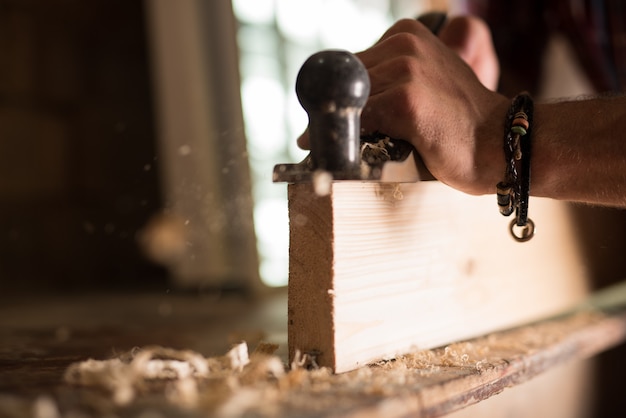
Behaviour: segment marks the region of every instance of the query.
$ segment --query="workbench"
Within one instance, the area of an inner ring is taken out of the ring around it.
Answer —
[[[91,359],[106,360],[138,347],[159,346],[182,350],[192,350],[206,357],[224,355],[235,342],[246,341],[251,351],[259,341],[278,344],[275,354],[286,365],[286,291],[279,290],[257,299],[233,293],[213,292],[118,292],[62,294],[3,298],[0,309],[0,417],[33,416],[39,418],[66,416],[190,416],[312,417],[331,416],[439,416],[459,410],[454,416],[481,416],[485,412],[514,410],[517,416],[585,416],[585,411],[598,411],[590,396],[580,396],[592,392],[593,382],[588,378],[590,363],[584,360],[620,343],[626,334],[626,316],[625,311],[586,309],[574,311],[564,316],[479,338],[376,363],[351,372],[334,375],[324,369],[296,367],[280,375],[234,384],[228,379],[211,383],[231,388],[221,398],[214,396],[191,407],[172,403],[161,389],[148,390],[126,405],[114,405],[109,394],[98,387],[71,385],[64,380],[64,375],[71,364]]]

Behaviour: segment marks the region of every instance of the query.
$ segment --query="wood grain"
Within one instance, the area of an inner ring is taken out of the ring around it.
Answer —
[[[438,182],[420,182],[411,184],[336,182],[328,196],[316,196],[310,184],[289,184],[290,225],[289,350],[292,357],[296,350],[317,354],[318,364],[343,372],[383,358],[391,358],[406,352],[434,347],[516,325],[555,313],[581,300],[587,293],[586,273],[566,206],[559,202],[541,199],[531,199],[530,214],[537,225],[537,234],[530,242],[519,244],[509,236],[508,226],[510,219],[499,216],[494,196],[476,197],[462,194]]]

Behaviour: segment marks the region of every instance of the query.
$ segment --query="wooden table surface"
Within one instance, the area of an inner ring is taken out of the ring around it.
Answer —
[[[195,351],[207,357],[225,354],[234,342],[245,340],[252,347],[260,340],[278,344],[276,355],[286,366],[286,292],[280,291],[257,301],[234,294],[122,293],[54,295],[1,299],[0,307],[0,416],[15,417],[28,415],[40,418],[66,416],[136,416],[157,412],[157,416],[306,416],[440,416],[476,403],[564,364],[592,356],[621,342],[626,334],[626,316],[622,307],[618,309],[600,309],[595,305],[561,317],[438,349],[416,353],[340,375],[333,375],[324,370],[286,369],[285,375],[245,382],[236,374],[217,383],[230,387],[225,397],[183,406],[168,401],[167,393],[159,390],[143,393],[130,404],[116,406],[101,388],[76,386],[65,383],[63,376],[70,364],[91,358],[102,360],[113,358],[133,348],[154,345]],[[559,411],[567,411],[568,407],[556,405]],[[565,374],[555,380],[564,383]],[[501,398],[516,388],[494,398]],[[545,393],[547,400],[555,396]]]

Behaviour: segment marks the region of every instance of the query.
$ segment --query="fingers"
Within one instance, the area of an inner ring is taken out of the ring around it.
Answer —
[[[363,125],[361,131],[368,134],[376,130],[383,131],[391,135],[395,132],[402,132],[397,129],[383,130],[386,124],[376,127],[376,122],[369,121],[388,120],[390,115],[378,112],[378,103],[388,103],[400,112],[409,115],[406,111],[409,107],[402,108],[400,104],[407,100],[392,100],[396,92],[403,94],[402,90],[395,87],[404,82],[408,82],[419,70],[419,64],[413,59],[424,49],[419,43],[419,36],[433,37],[430,31],[422,24],[416,20],[407,19],[399,21],[388,30],[374,46],[363,52],[356,54],[368,70],[371,86],[369,103],[374,103],[373,109],[378,116],[373,118]],[[297,140],[298,146],[303,149],[310,149],[310,143],[307,129]],[[388,94],[375,98],[376,94],[391,90]],[[362,113],[367,114],[367,106]]]
[[[366,106],[363,111],[361,119],[361,130],[363,133],[382,132],[394,138],[402,138],[414,143],[416,139],[415,133],[419,132],[418,126],[419,122],[416,116],[416,107],[419,100],[419,91],[409,83],[403,83],[375,95],[371,96]]]
[[[371,97],[386,91],[394,89],[398,86],[420,78],[423,72],[423,61],[438,55],[437,48],[442,46],[425,26],[416,20],[401,20],[392,26],[374,46],[362,52],[357,55],[367,69],[369,74],[371,87],[370,92]]]
[[[370,81],[370,96],[374,96],[395,86],[410,81],[412,77],[416,76],[420,73],[419,62],[414,58],[407,55],[396,56],[382,62],[368,70]]]
[[[445,136],[442,132],[443,120],[456,118],[468,108],[467,97],[478,97],[480,93],[477,76],[483,85],[493,89],[497,83],[498,67],[488,28],[482,21],[474,18],[452,18],[440,32],[441,40],[434,36],[427,27],[415,20],[407,19],[398,21],[370,48],[357,54],[369,73],[371,86],[370,97],[361,117],[361,132],[367,134],[377,131],[408,140],[419,148],[424,147],[435,138]],[[308,131],[298,138],[298,147],[309,149]]]
[[[482,84],[491,90],[496,90],[499,77],[499,65],[496,53],[493,44],[490,31],[486,23],[480,19],[469,16],[460,16],[452,19],[442,28],[439,37],[444,44],[458,54],[472,69]]]
[[[382,36],[378,42],[368,49],[356,54],[365,66],[368,69],[391,57],[401,55],[413,55],[419,52],[424,42],[419,42],[422,37],[433,38],[434,36],[425,26],[416,20],[405,19],[397,22]]]
[[[491,90],[496,90],[499,77],[499,65],[489,29],[485,22],[480,19],[469,16],[459,16],[450,19],[440,32],[439,37],[443,44],[455,53],[468,64],[482,84]],[[433,49],[439,43],[433,41],[434,35],[423,25],[416,20],[404,19],[397,22],[385,33],[375,45],[367,50],[357,54],[359,58],[374,77],[384,74],[389,75],[384,69],[375,67],[387,62],[390,67],[389,60],[400,57],[424,57],[433,56],[438,52]],[[389,80],[380,79],[382,88],[386,87]]]
[[[431,37],[435,37],[431,30],[417,20],[413,19],[401,19],[392,25],[383,35],[377,43],[379,43],[395,35],[404,33],[408,33],[418,37],[422,37],[424,36]]]

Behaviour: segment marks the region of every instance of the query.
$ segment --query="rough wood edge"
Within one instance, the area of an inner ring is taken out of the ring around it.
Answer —
[[[314,243],[307,249],[290,245],[289,252],[288,317],[288,336],[289,358],[292,362],[297,352],[318,357],[325,365],[335,367],[333,324],[333,298],[331,292],[333,275],[333,248],[326,244],[333,242],[333,234],[331,200],[330,196],[319,197],[314,193],[312,184],[290,184],[288,188],[290,227],[290,242],[301,242],[305,239],[317,241],[321,244]],[[309,299],[294,298],[292,292],[296,287],[299,295],[307,294]],[[315,234],[311,234],[311,229],[306,226],[310,223],[316,223]],[[311,248],[317,249],[320,253],[310,253]],[[307,200],[301,197],[308,196]],[[293,197],[297,194],[298,198]]]

